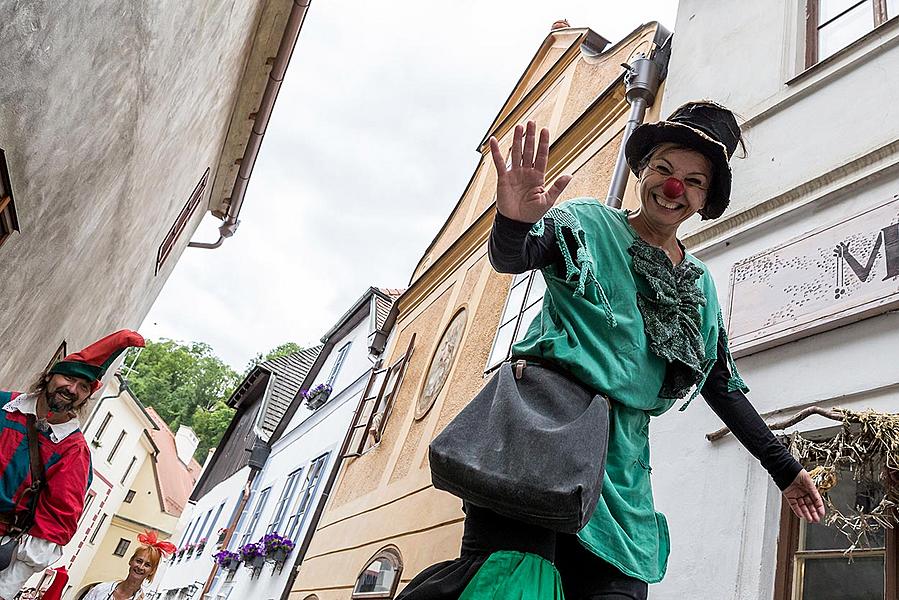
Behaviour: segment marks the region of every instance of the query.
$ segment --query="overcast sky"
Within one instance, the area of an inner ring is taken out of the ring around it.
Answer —
[[[252,356],[288,341],[312,346],[369,286],[406,287],[414,267],[460,197],[479,159],[476,147],[556,19],[565,18],[575,27],[588,27],[615,43],[644,22],[656,20],[673,30],[676,0],[611,1],[458,0],[454,2],[318,0],[309,9],[249,186],[238,232],[218,250],[187,249],[141,328],[146,337],[208,342],[218,355],[240,372]],[[207,216],[193,240],[215,241],[219,221]]]

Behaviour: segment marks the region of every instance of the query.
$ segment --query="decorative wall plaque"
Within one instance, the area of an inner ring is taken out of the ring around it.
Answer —
[[[889,201],[837,223],[816,230],[804,236],[735,264],[731,276],[731,301],[728,329],[732,351],[738,357],[882,313],[899,306],[899,194]]]
[[[419,419],[425,415],[431,407],[442,389],[447,379],[458,352],[467,319],[467,312],[465,308],[455,314],[440,340],[428,370],[423,390],[417,402],[415,418]]]

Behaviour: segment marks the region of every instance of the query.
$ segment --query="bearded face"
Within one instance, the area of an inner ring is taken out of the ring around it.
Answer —
[[[78,408],[86,402],[92,391],[90,383],[83,378],[59,374],[52,374],[48,383],[46,394],[49,411],[55,413],[64,413]]]

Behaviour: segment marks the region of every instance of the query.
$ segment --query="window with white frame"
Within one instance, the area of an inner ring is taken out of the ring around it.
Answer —
[[[208,543],[213,530],[220,517],[225,505],[224,500],[219,506],[215,513],[214,517],[210,521],[200,539],[201,541],[204,540]]]
[[[241,547],[251,542],[251,538],[267,502],[268,497],[271,491],[271,486],[262,490],[259,495],[249,521],[242,536],[239,547]]]
[[[297,489],[302,471],[302,467],[294,471],[289,474],[281,495],[277,504],[271,521],[267,529],[267,533],[271,533],[275,532],[280,533],[283,522],[289,508],[292,504],[295,498]]]
[[[327,385],[333,387],[340,370],[345,361],[352,342],[348,342],[339,349],[333,366],[327,380]]]
[[[364,598],[369,599],[389,599],[394,597],[403,569],[403,561],[398,547],[390,545],[380,550],[366,565],[357,578],[351,598],[356,599]]]
[[[329,454],[325,454],[313,460],[307,470],[307,474],[302,488],[299,493],[299,501],[293,513],[287,523],[285,536],[295,541],[300,531],[304,516],[309,507],[317,489],[328,458]]]
[[[523,339],[534,319],[539,315],[545,290],[545,284],[542,273],[538,270],[514,275],[510,290],[499,324],[486,369],[488,371],[492,370],[510,357],[511,349],[515,343]]]
[[[806,0],[806,67],[810,67],[832,55],[899,14],[899,0]]]

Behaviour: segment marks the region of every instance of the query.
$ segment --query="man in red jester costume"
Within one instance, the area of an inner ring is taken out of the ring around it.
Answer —
[[[127,347],[144,346],[144,339],[134,331],[122,330],[106,337],[77,353],[67,356],[40,375],[27,393],[0,391],[0,535],[0,547],[18,538],[7,567],[0,570],[0,600],[11,600],[31,575],[41,571],[61,557],[63,548],[75,534],[92,475],[90,452],[80,428],[79,417],[91,395],[101,387],[101,380],[109,366]],[[23,519],[32,505],[32,472],[28,431],[30,423],[35,424],[39,459],[43,466],[44,475],[31,520]],[[23,522],[31,525],[21,532]]]

